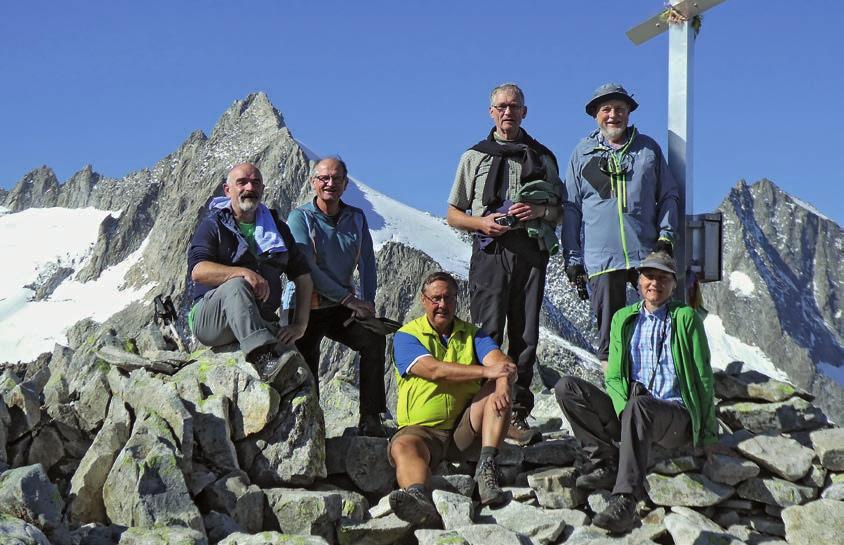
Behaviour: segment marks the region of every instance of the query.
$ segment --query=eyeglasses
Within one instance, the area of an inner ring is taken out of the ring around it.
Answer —
[[[317,175],[313,178],[324,184],[330,181],[337,183],[343,182],[347,176],[344,175]]]
[[[492,107],[500,113],[505,113],[509,108],[512,113],[519,110],[523,107],[521,104],[513,103],[515,104],[509,104],[493,105]]]
[[[422,297],[429,301],[431,304],[438,305],[445,303],[446,304],[453,304],[457,299],[455,295],[440,295],[432,297],[422,293]]]

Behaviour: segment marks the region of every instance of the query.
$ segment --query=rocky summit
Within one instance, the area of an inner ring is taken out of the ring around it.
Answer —
[[[283,216],[309,197],[308,172],[315,157],[294,139],[281,114],[260,92],[231,104],[209,135],[197,131],[157,164],[117,180],[85,167],[62,185],[46,165],[32,170],[0,202],[11,213],[37,207],[95,208],[120,212],[105,217],[89,256],[80,263],[51,267],[32,288],[34,300],[47,301],[62,282],[93,280],[137,251],[141,255],[125,276],[126,289],[152,285],[155,289],[101,323],[84,320],[67,329],[67,343],[30,361],[0,364],[0,544],[275,544],[433,544],[568,543],[573,544],[836,543],[844,533],[844,432],[832,423],[844,421],[844,392],[821,368],[844,366],[844,331],[840,295],[844,239],[841,228],[766,181],[737,185],[720,207],[725,217],[724,281],[703,286],[705,305],[731,335],[758,348],[788,380],[777,380],[737,361],[715,374],[722,441],[734,454],[706,460],[698,451],[658,452],[647,479],[647,497],[639,506],[642,523],[625,535],[612,535],[591,525],[591,518],[606,506],[609,491],[581,491],[574,486],[584,460],[550,389],[561,375],[574,374],[601,384],[600,368],[591,353],[595,338],[590,308],[569,287],[558,255],[551,261],[543,309],[532,424],[544,431],[544,441],[527,447],[503,446],[498,463],[511,500],[500,509],[479,508],[474,494],[473,462],[441,465],[433,480],[441,527],[414,529],[393,515],[385,496],[395,486],[394,471],[386,460],[386,439],[357,437],[358,376],[356,354],[325,340],[318,377],[312,376],[295,351],[285,355],[285,366],[271,384],[265,384],[236,348],[212,351],[190,344],[184,352],[152,320],[152,296],[170,293],[181,316],[176,327],[184,337],[191,292],[184,259],[190,237],[231,166],[244,160],[258,164],[267,182],[265,200]],[[460,259],[424,251],[411,235],[377,239],[377,313],[402,322],[422,314],[416,290],[425,274],[444,268],[460,273]],[[366,211],[373,232],[388,222],[372,204]],[[387,365],[388,407],[395,408],[394,370]],[[459,309],[465,319],[468,307],[468,286],[460,278]],[[363,203],[368,188],[353,180],[348,194]],[[425,226],[443,228],[440,220],[427,216]]]
[[[177,351],[152,323],[135,338],[123,338],[106,326],[92,329],[76,349],[63,347],[31,364],[3,371],[0,381],[0,543],[77,544],[206,544],[211,543],[436,544],[675,543],[832,543],[844,533],[844,431],[828,423],[824,414],[797,394],[777,402],[760,397],[725,397],[717,401],[723,442],[734,453],[705,459],[698,450],[656,451],[646,481],[647,496],[638,506],[642,521],[626,535],[612,535],[591,525],[591,518],[606,506],[609,490],[588,492],[575,487],[585,456],[565,425],[555,429],[550,418],[542,442],[524,447],[504,444],[498,458],[509,501],[502,508],[480,508],[474,497],[473,460],[442,464],[435,473],[433,499],[442,521],[438,528],[415,528],[393,515],[385,496],[397,485],[386,457],[387,439],[359,437],[348,429],[327,436],[326,421],[334,417],[316,398],[315,380],[296,351],[285,354],[283,368],[271,384],[263,383],[239,350],[199,348],[190,353]],[[783,384],[751,373],[716,373],[719,393],[730,390],[725,385],[752,379],[764,390]],[[769,415],[789,406],[787,430]]]

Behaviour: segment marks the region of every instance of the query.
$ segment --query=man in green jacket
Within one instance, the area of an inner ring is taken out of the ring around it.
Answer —
[[[718,443],[710,353],[702,321],[693,308],[669,300],[676,286],[675,261],[665,252],[652,252],[639,266],[638,288],[643,300],[615,312],[611,326],[609,359],[605,379],[606,393],[585,380],[570,376],[562,378],[555,387],[556,397],[574,432],[590,459],[592,470],[577,479],[576,486],[586,489],[612,489],[613,495],[606,509],[594,517],[593,524],[614,532],[626,532],[636,524],[636,503],[644,494],[643,485],[651,446],[655,443],[667,448],[675,448],[691,443],[696,447],[702,446],[707,455],[727,452]]]

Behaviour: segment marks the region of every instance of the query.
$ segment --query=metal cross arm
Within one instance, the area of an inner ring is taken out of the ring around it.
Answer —
[[[725,0],[683,0],[670,6],[664,11],[654,16],[633,28],[627,31],[626,35],[635,45],[639,45],[652,38],[668,30],[669,22],[672,12],[681,16],[686,20],[692,20],[694,17],[716,5],[721,3]]]

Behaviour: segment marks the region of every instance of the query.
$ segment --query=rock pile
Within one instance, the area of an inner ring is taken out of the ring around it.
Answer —
[[[74,544],[396,544],[659,543],[833,544],[844,535],[844,429],[831,427],[806,392],[756,373],[737,370],[717,373],[718,412],[725,429],[722,441],[737,454],[705,460],[694,451],[657,453],[646,483],[648,498],[639,505],[643,523],[625,536],[613,536],[590,525],[591,516],[605,507],[609,490],[588,494],[574,486],[583,459],[579,445],[564,429],[547,432],[545,441],[523,448],[505,444],[499,456],[502,477],[513,499],[501,509],[478,509],[472,498],[471,462],[443,465],[434,480],[434,501],[443,521],[440,529],[414,529],[391,513],[386,495],[395,485],[393,470],[385,460],[387,440],[326,433],[324,418],[332,422],[334,401],[316,399],[314,380],[295,350],[285,355],[285,367],[272,384],[263,384],[239,351],[174,352],[155,328],[147,328],[136,340],[124,341],[105,328],[81,340],[76,349],[61,347],[27,365],[7,368],[0,375],[0,543],[69,545]]]

